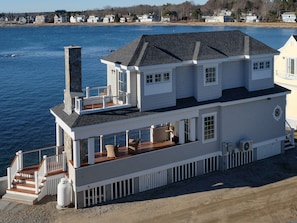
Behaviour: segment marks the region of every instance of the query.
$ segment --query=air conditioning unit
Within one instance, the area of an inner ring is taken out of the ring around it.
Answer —
[[[247,151],[251,151],[253,146],[252,141],[253,140],[248,139],[244,139],[240,141],[239,147],[240,151],[247,152]]]

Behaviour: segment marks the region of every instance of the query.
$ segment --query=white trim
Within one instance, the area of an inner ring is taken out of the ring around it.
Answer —
[[[72,189],[76,192],[80,192],[91,188],[98,187],[114,183],[115,182],[122,181],[128,179],[132,179],[138,177],[155,172],[166,170],[171,168],[189,163],[195,162],[210,158],[211,157],[218,156],[222,156],[222,152],[221,151],[217,151],[212,153],[193,158],[162,166],[137,172],[130,174],[125,175],[118,177],[112,178],[98,182],[93,183],[81,186],[75,187]],[[115,161],[111,161],[109,162],[113,162]],[[129,159],[129,158],[130,157],[126,158]]]

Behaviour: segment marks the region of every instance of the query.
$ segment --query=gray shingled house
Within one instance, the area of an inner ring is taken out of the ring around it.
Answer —
[[[122,48],[113,52],[101,60],[107,67],[107,85],[102,87],[81,89],[81,47],[65,47],[66,85],[64,96],[64,103],[51,108],[56,124],[56,140],[57,156],[62,154],[63,171],[55,180],[65,176],[71,184],[72,192],[72,201],[76,208],[87,207],[215,171],[227,170],[284,152],[286,148],[286,142],[289,138],[286,126],[286,96],[290,91],[273,83],[274,56],[279,52],[240,31],[224,31],[153,35],[143,35]],[[51,178],[57,174],[49,174],[45,171],[42,184],[36,184],[36,193],[40,194],[51,185],[56,185]],[[15,174],[11,170],[9,179],[13,181]],[[40,173],[35,174],[35,178],[40,178]]]

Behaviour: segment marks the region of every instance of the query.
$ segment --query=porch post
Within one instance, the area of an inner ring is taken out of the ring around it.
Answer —
[[[178,126],[179,124],[179,129],[178,127],[179,131],[179,142],[180,144],[184,144],[185,142],[185,137],[184,133],[185,135],[184,130],[184,120],[180,120]]]
[[[128,149],[129,145],[129,130],[126,130],[126,146]]]
[[[8,185],[7,185],[9,190],[10,188],[11,190],[11,184],[12,180],[11,177],[12,179],[11,174],[11,167],[8,167],[7,170],[7,181]]]
[[[79,168],[80,166],[80,142],[79,140],[75,140],[73,144],[73,162],[74,168]]]
[[[18,158],[18,169],[17,167],[18,171],[19,171],[23,169],[23,154],[22,150],[21,150],[17,152]]]
[[[155,125],[151,125],[150,130],[150,142],[153,143],[154,141],[154,133]]]
[[[189,122],[190,128],[190,133],[189,140],[192,141],[196,141],[196,118],[191,118]]]
[[[100,152],[102,153],[104,149],[104,144],[103,135],[100,135]]]
[[[95,141],[93,137],[92,138],[88,138],[88,164],[93,164],[95,163],[94,159],[95,153]]]
[[[56,123],[56,155],[60,154],[59,153],[59,147],[63,145],[63,131],[61,127],[60,127],[58,123]]]

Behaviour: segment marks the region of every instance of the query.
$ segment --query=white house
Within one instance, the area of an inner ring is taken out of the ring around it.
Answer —
[[[29,153],[18,152],[8,171],[8,188],[4,198],[13,199],[16,193],[26,195],[19,189],[29,188],[34,191],[29,195],[33,203],[48,194],[55,194],[58,181],[62,178],[69,192],[57,194],[65,199],[65,206],[72,202],[77,209],[100,204],[126,196],[212,172],[230,169],[285,152],[294,144],[292,129],[286,130],[286,97],[291,91],[274,83],[273,71],[274,57],[280,52],[239,31],[223,31],[219,32],[205,32],[143,35],[100,60],[107,66],[107,86],[90,87],[82,88],[81,65],[81,47],[75,46],[65,47],[65,74],[66,84],[64,92],[64,102],[49,110],[55,119],[56,131],[56,145],[53,149],[54,156],[44,156],[38,167],[26,167],[27,163],[23,157]]]
[[[106,15],[103,19],[103,23],[113,23],[115,19],[115,15]]]
[[[87,20],[88,23],[98,23],[100,21],[100,17],[94,15],[90,15]]]
[[[286,12],[281,15],[282,17],[282,21],[284,22],[288,22],[295,23],[296,21],[296,13],[294,12]]]
[[[291,35],[285,44],[279,49],[280,53],[279,55],[275,56],[275,69],[274,74],[275,82],[280,85],[285,87],[291,90],[291,94],[287,98],[287,106],[286,110],[287,114],[287,120],[293,128],[297,129],[297,111],[296,107],[297,97],[297,35]]]
[[[151,23],[152,22],[157,22],[158,20],[158,16],[154,14],[145,14],[141,16],[138,16],[138,20],[141,22],[147,23],[147,22]]]

